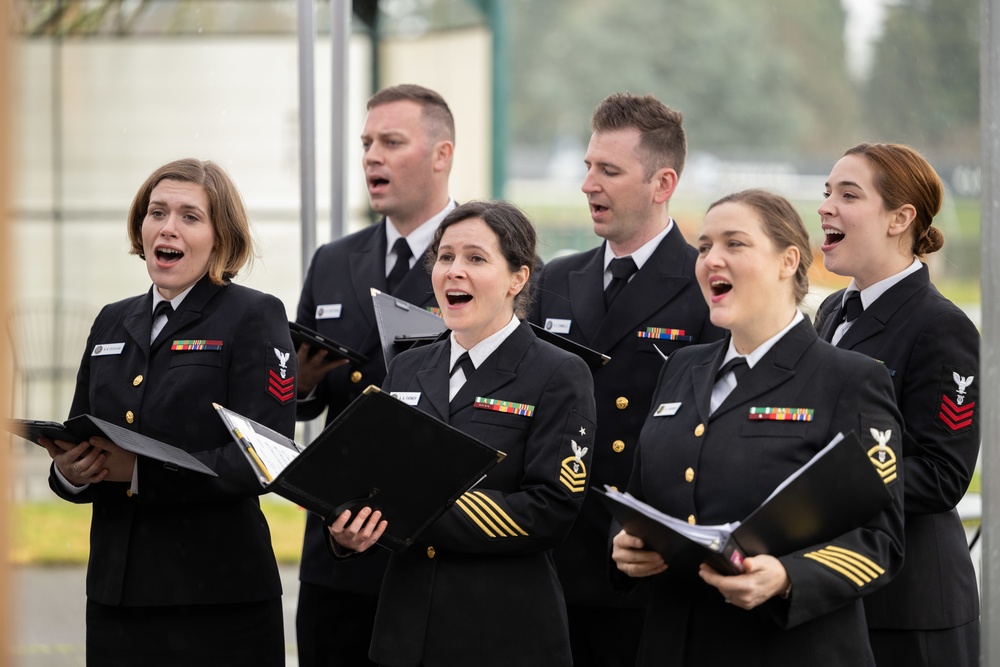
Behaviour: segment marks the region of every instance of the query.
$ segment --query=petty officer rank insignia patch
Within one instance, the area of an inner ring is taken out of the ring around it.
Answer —
[[[881,431],[875,428],[870,428],[870,434],[877,444],[869,449],[867,453],[869,458],[885,484],[889,484],[897,478],[896,456],[892,449],[888,447],[888,442],[892,436],[892,429]]]
[[[583,494],[587,488],[588,474],[587,462],[591,459],[587,454],[592,450],[594,433],[596,429],[593,423],[572,411],[567,426],[567,433],[563,439],[565,443],[568,439],[568,447],[570,455],[562,459],[559,472],[559,480],[572,494]]]
[[[265,346],[265,357],[267,361],[266,392],[281,404],[287,403],[295,399],[295,379],[288,367],[288,363],[292,356],[292,352],[268,342]]]
[[[942,374],[941,391],[941,396],[938,416],[941,424],[948,433],[961,433],[971,428],[975,417],[975,407],[978,401],[978,382],[973,369],[963,369],[944,365]]]

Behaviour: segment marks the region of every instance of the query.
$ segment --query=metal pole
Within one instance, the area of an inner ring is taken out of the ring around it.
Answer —
[[[492,36],[492,102],[491,185],[492,197],[499,199],[503,198],[506,184],[506,160],[508,140],[508,121],[509,77],[510,65],[506,8],[506,0],[493,0],[490,4],[490,21]]]
[[[300,187],[301,265],[303,279],[316,246],[317,241],[316,226],[317,217],[316,202],[316,145],[315,102],[315,70],[314,55],[315,33],[315,0],[298,0],[297,8],[299,96]]]
[[[331,0],[331,35],[332,57],[331,88],[333,98],[331,108],[331,239],[338,239],[344,235],[347,216],[346,179],[346,143],[348,88],[348,63],[352,9],[351,0]]]
[[[981,301],[982,305],[981,404],[987,408],[981,412],[983,449],[982,456],[983,537],[982,542],[982,665],[987,666],[1000,665],[1000,512],[993,509],[1000,507],[1000,453],[996,446],[1000,430],[1000,346],[1000,275],[996,260],[1000,253],[1000,147],[1000,12],[1000,0],[981,0],[980,90],[981,94],[980,122],[981,130]]]

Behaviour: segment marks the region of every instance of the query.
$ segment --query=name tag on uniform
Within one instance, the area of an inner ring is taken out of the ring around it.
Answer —
[[[674,402],[672,403],[665,403],[658,406],[653,416],[657,417],[674,416],[679,410],[682,404],[681,402]]]
[[[544,328],[552,333],[563,334],[567,334],[570,332],[571,324],[571,320],[567,319],[547,318],[544,324]]]
[[[122,352],[126,343],[122,342],[121,343],[101,344],[95,345],[91,356],[99,356],[118,355],[122,353]]]
[[[421,392],[390,392],[390,395],[408,405],[413,406],[417,406],[421,396]]]
[[[317,320],[324,319],[336,319],[341,317],[342,304],[325,304],[323,305],[318,305],[316,309],[315,317]]]

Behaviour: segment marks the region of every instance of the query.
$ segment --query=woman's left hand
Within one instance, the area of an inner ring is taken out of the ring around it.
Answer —
[[[105,480],[119,482],[132,482],[136,461],[136,455],[119,447],[109,439],[97,436],[90,438],[90,444],[103,452],[107,456],[103,467],[108,471]]]
[[[768,554],[746,558],[743,562],[744,573],[738,575],[724,576],[706,564],[700,566],[699,575],[706,583],[718,589],[728,603],[749,610],[761,605],[770,598],[784,593],[790,585],[790,580],[784,567],[778,559]]]

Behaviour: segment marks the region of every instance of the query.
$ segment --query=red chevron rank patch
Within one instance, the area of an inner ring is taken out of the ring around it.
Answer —
[[[946,426],[952,430],[956,431],[971,425],[974,410],[975,402],[959,406],[946,395],[943,394],[939,416]]]
[[[267,382],[266,391],[282,405],[295,399],[295,378],[289,371],[288,362],[292,357],[291,352],[280,347],[268,344],[265,352],[267,360]]]
[[[943,426],[949,431],[955,433],[972,427],[975,415],[975,408],[978,396],[978,384],[972,370],[945,366],[943,370],[940,407],[938,416]]]

